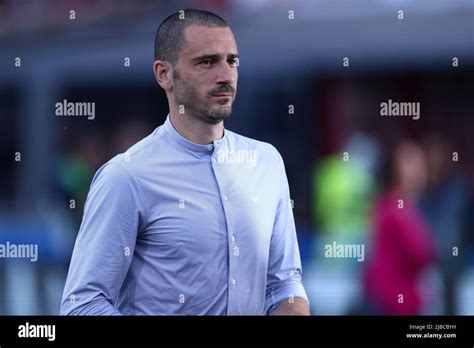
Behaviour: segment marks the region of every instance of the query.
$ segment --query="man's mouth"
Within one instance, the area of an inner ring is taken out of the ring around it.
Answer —
[[[223,93],[221,94],[214,94],[211,96],[216,97],[230,97],[233,95],[230,93]]]

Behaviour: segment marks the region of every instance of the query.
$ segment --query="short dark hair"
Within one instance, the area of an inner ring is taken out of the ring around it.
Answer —
[[[173,66],[177,62],[178,54],[182,47],[185,40],[184,35],[184,29],[191,25],[200,25],[210,27],[228,27],[228,25],[223,18],[209,11],[193,9],[183,9],[169,16],[161,23],[156,32],[154,52],[155,60],[162,60],[170,62]]]

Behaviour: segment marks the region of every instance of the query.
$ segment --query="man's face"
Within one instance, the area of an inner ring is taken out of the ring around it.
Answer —
[[[216,124],[228,117],[232,111],[232,105],[236,94],[238,74],[237,70],[238,54],[235,40],[229,27],[210,27],[195,25],[191,25],[184,30],[185,42],[178,55],[178,60],[173,70],[173,89],[175,100],[178,106],[184,105],[184,112],[197,118],[209,124]]]

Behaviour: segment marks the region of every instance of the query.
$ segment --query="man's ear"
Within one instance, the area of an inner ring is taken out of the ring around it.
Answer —
[[[172,90],[172,84],[171,75],[172,77],[171,65],[169,62],[160,60],[156,60],[154,63],[153,68],[156,80],[161,87],[166,91],[164,92],[168,92]]]

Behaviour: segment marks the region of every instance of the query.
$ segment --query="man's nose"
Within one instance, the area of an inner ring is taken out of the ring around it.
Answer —
[[[237,75],[237,71],[236,67],[234,67],[230,66],[227,62],[223,62],[225,63],[220,64],[217,70],[216,82],[219,84],[234,84],[236,80]]]

